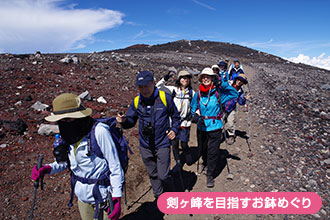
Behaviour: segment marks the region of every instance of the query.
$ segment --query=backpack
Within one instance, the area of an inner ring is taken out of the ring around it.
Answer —
[[[122,169],[126,173],[128,166],[128,151],[133,154],[128,144],[128,143],[120,129],[116,127],[116,118],[102,118],[98,119],[94,119],[94,124],[91,130],[87,135],[88,147],[88,151],[87,155],[90,156],[93,154],[103,159],[105,158],[97,142],[95,135],[95,129],[98,123],[103,123],[108,125],[113,140],[115,144]],[[71,171],[70,175],[71,179],[71,197],[68,206],[71,207],[73,202],[74,190],[76,182],[79,181],[85,184],[95,184],[93,188],[93,194],[95,201],[95,209],[94,218],[98,219],[97,218],[99,211],[99,205],[102,201],[102,197],[99,189],[99,185],[108,186],[110,185],[110,181],[109,176],[111,171],[109,170],[103,174],[97,179],[86,178],[77,176]],[[126,203],[126,187],[124,182],[125,205]]]
[[[98,123],[103,123],[109,126],[109,130],[116,147],[118,154],[121,166],[124,172],[125,173],[126,173],[128,166],[128,150],[132,155],[133,153],[130,148],[127,141],[124,136],[120,128],[116,127],[116,118],[100,118],[98,119],[94,119],[95,122],[92,128],[90,133],[87,136],[88,142],[88,149],[89,155],[94,154],[103,159],[104,159],[104,157],[96,140],[95,135],[95,129]]]
[[[159,97],[164,105],[166,108],[167,106],[166,95],[164,91],[160,90],[159,91]],[[135,109],[137,109],[139,104],[139,97],[140,99],[139,95],[134,98],[134,103]]]

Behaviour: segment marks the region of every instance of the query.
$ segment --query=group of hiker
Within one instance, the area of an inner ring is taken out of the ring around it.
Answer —
[[[71,172],[71,194],[70,207],[72,203],[73,193],[78,197],[78,207],[82,219],[119,219],[121,211],[121,198],[123,194],[124,176],[127,167],[123,166],[122,150],[127,144],[118,131],[134,127],[138,121],[139,131],[140,153],[150,179],[155,200],[166,191],[176,191],[174,180],[170,172],[171,150],[172,145],[174,158],[180,170],[184,164],[190,165],[194,163],[188,144],[190,137],[191,123],[197,123],[198,159],[202,156],[202,164],[206,171],[206,186],[210,188],[214,187],[214,180],[219,154],[220,145],[223,141],[224,127],[226,122],[228,134],[227,143],[232,145],[235,140],[235,129],[234,124],[237,101],[242,106],[249,99],[251,95],[243,93],[242,86],[248,83],[247,78],[239,61],[234,59],[234,63],[229,69],[226,61],[220,61],[218,65],[204,68],[197,78],[200,83],[198,91],[193,91],[191,83],[193,75],[187,70],[180,70],[174,85],[166,85],[173,72],[169,72],[156,84],[153,73],[149,71],[142,71],[137,74],[136,81],[139,93],[132,101],[126,114],[119,112],[115,118],[105,119],[95,119],[91,118],[92,110],[84,107],[77,95],[70,93],[65,93],[58,96],[53,100],[53,113],[44,119],[58,124],[63,147],[54,153],[56,161],[40,167],[33,166],[31,178],[35,180],[43,179],[46,174],[52,175],[68,168]],[[120,129],[116,127],[116,123],[120,125]]]

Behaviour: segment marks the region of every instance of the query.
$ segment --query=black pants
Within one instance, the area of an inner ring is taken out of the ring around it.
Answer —
[[[207,175],[214,176],[215,171],[218,161],[220,151],[219,151],[221,140],[222,142],[222,130],[220,129],[213,131],[204,131],[197,129],[197,136],[199,151],[199,157],[202,156],[203,164],[203,165],[207,166]]]
[[[189,150],[188,142],[186,142],[182,141],[177,138],[176,138],[172,141],[173,153],[174,157],[177,162],[179,159],[182,166],[186,163],[189,165],[193,164],[192,163],[192,158],[190,153]],[[182,154],[180,156],[179,151],[179,147],[181,141]]]

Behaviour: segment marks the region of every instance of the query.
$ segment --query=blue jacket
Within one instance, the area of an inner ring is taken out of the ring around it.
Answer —
[[[200,116],[217,116],[221,110],[220,104],[216,94],[216,88],[213,88],[210,93],[210,97],[208,102],[208,94],[202,93],[201,91],[200,104],[197,103],[198,97],[197,98],[199,91],[198,93],[196,92],[191,102],[191,111],[193,116],[197,110],[198,110],[200,105]],[[238,93],[235,88],[234,88],[227,83],[229,82],[222,82],[220,89],[220,94],[221,104],[222,104],[229,100],[234,99],[238,97]],[[198,129],[205,131],[212,131],[220,129],[224,126],[221,120],[217,119],[204,119],[204,122],[205,126],[200,126],[199,123],[197,125]]]
[[[235,98],[227,101],[223,104],[225,112],[229,113],[234,110],[236,109],[237,103],[240,105],[245,105],[246,101],[246,100],[244,96],[244,92],[242,88],[237,92],[238,94],[238,98]]]
[[[126,119],[123,124],[123,128],[126,129],[134,126],[139,118],[139,136],[140,146],[146,148],[159,148],[170,147],[171,143],[165,132],[169,129],[173,130],[177,134],[180,127],[180,115],[174,103],[171,95],[165,93],[166,96],[167,108],[161,100],[159,96],[159,91],[156,87],[152,98],[146,99],[140,94],[139,104],[136,110],[133,100],[130,106],[126,115]],[[152,137],[144,136],[142,131],[144,126],[146,127],[149,123],[153,126],[155,135]],[[170,126],[170,117],[171,119],[172,126]]]
[[[234,81],[236,77],[240,74],[244,73],[242,66],[240,65],[238,69],[235,68],[233,64],[232,64],[229,70],[229,80],[230,80]]]

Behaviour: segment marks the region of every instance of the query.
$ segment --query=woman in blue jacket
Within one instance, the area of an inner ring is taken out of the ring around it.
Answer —
[[[222,120],[222,107],[221,103],[225,102],[236,97],[237,99],[237,91],[226,82],[221,81],[221,85],[218,85],[218,78],[217,74],[213,72],[211,68],[205,68],[199,76],[199,80],[201,83],[198,94],[196,91],[191,103],[191,109],[194,120],[197,124],[198,145],[201,153],[204,166],[207,166],[207,187],[211,188],[214,187],[214,177],[217,161],[219,154],[219,149],[222,138],[222,129],[223,125]]]

